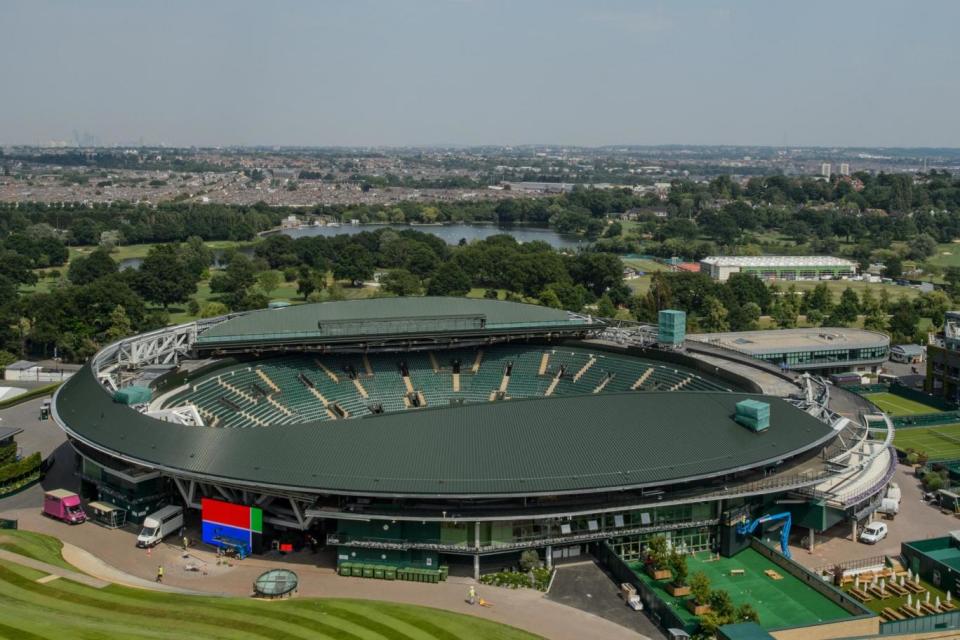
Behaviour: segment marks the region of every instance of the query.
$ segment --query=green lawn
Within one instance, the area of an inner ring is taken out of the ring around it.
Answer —
[[[690,575],[702,571],[710,578],[711,588],[727,591],[736,606],[749,602],[758,612],[760,625],[768,630],[786,627],[816,624],[821,622],[841,620],[851,616],[844,609],[797,578],[789,574],[751,547],[733,557],[711,560],[712,554],[700,553],[688,560]],[[646,583],[655,585],[657,596],[664,600],[686,622],[696,619],[681,600],[674,598],[662,589],[662,583],[653,582],[646,573],[639,569],[637,573]],[[763,573],[768,569],[776,570],[784,579],[774,580]],[[731,575],[731,569],[743,569],[743,575]]]
[[[919,295],[919,291],[914,288],[882,283],[872,283],[861,281],[828,280],[824,281],[780,281],[776,283],[785,291],[793,284],[797,291],[811,291],[821,282],[826,284],[832,295],[835,302],[839,302],[842,292],[848,287],[852,289],[860,296],[864,290],[869,289],[878,300],[881,292],[886,290],[891,300],[895,301],[904,296],[911,300]]]
[[[665,271],[669,269],[666,265],[652,260],[639,258],[629,258],[623,257],[621,259],[624,264],[648,273],[659,271]]]
[[[941,267],[960,266],[960,243],[947,243],[938,245],[935,255],[931,256],[928,260],[930,263]]]
[[[890,597],[882,599],[874,599],[864,603],[866,607],[878,614],[886,608],[890,608],[896,610],[907,602],[907,596],[897,597],[892,592],[888,592]],[[920,584],[930,592],[930,600],[931,604],[935,602],[936,597],[939,596],[941,601],[945,601],[946,596],[945,592],[922,580]],[[925,597],[924,594],[919,597],[912,594],[912,600],[914,604]],[[853,582],[844,586],[844,591],[848,591],[856,586]],[[860,589],[864,589],[863,584]]]
[[[72,569],[70,565],[64,561],[61,555],[62,544],[58,539],[48,536],[31,532],[15,530],[11,531],[5,530],[0,530],[0,548],[9,551],[37,560],[65,568]]]
[[[293,640],[325,639],[348,640],[532,640],[538,637],[517,629],[477,618],[429,608],[366,600],[297,598],[271,602],[250,599],[189,596],[122,587],[115,584],[100,590],[63,579],[38,584],[45,573],[0,560],[0,637],[33,640],[44,638],[129,639],[179,640],[183,638],[214,639],[259,639],[289,638]]]
[[[867,399],[881,410],[892,416],[899,416],[925,414],[940,412],[939,408],[916,401],[910,400],[895,394],[883,392],[883,393],[864,394],[863,397]]]
[[[926,453],[931,459],[946,460],[960,459],[960,424],[949,424],[940,426],[923,428],[919,427],[903,428],[897,429],[894,436],[894,446],[901,451],[906,451],[910,449]]]

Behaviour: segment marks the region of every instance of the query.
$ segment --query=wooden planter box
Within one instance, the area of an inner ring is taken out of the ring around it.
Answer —
[[[711,610],[709,605],[703,605],[697,604],[695,600],[691,599],[686,600],[686,605],[689,611],[695,615],[699,616],[709,612]]]
[[[689,585],[677,586],[672,584],[668,584],[666,588],[670,595],[674,597],[679,597],[686,596],[690,595],[690,589]]]
[[[647,571],[648,575],[652,577],[655,580],[667,580],[672,579],[672,572],[668,569],[656,569],[652,566],[648,566]]]

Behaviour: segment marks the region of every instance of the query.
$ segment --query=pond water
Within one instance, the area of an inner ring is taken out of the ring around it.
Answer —
[[[345,225],[338,226],[314,226],[282,230],[274,233],[282,233],[293,238],[315,236],[353,235],[365,231],[372,231],[382,228],[398,230],[411,229],[435,235],[449,244],[457,244],[464,238],[467,242],[484,239],[493,235],[506,234],[512,235],[519,242],[543,241],[558,249],[574,249],[587,246],[590,242],[578,236],[561,234],[550,229],[536,227],[464,224],[438,225]],[[139,268],[143,258],[127,258],[120,262],[120,269]],[[219,260],[223,253],[222,250],[215,250],[215,266],[219,266]],[[246,247],[238,250],[248,255],[253,255],[253,247]]]
[[[411,229],[438,236],[449,244],[457,244],[463,238],[468,242],[500,234],[511,234],[518,242],[543,241],[558,249],[574,249],[589,243],[582,238],[574,235],[565,235],[546,228],[515,226],[461,224],[437,225],[353,225],[345,224],[340,226],[313,226],[284,230],[280,232],[295,238],[310,236],[332,236],[345,234],[353,235],[364,231],[372,231],[382,228],[400,230]]]

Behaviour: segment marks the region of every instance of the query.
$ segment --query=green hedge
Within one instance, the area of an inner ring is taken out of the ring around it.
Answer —
[[[4,446],[0,446],[0,467],[14,461],[16,456],[17,446],[15,442],[11,442],[10,444]]]
[[[7,464],[0,467],[0,485],[13,482],[31,474],[39,471],[42,463],[42,458],[39,452],[36,452],[18,461]]]
[[[57,382],[42,387],[38,387],[30,390],[13,398],[0,402],[0,409],[7,408],[35,398],[51,394],[60,386],[61,382]]]

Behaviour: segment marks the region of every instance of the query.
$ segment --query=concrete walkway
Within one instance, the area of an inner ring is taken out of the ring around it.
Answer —
[[[177,589],[179,593],[249,597],[256,577],[269,568],[283,567],[295,571],[301,579],[297,597],[352,598],[393,602],[436,608],[473,616],[516,627],[551,640],[576,640],[599,637],[609,640],[651,640],[647,636],[590,613],[549,600],[540,592],[527,589],[516,590],[477,585],[478,592],[493,605],[489,609],[466,602],[468,586],[477,584],[471,579],[453,578],[444,583],[434,584],[341,577],[330,567],[316,566],[319,557],[306,552],[253,558],[218,565],[215,555],[204,547],[192,547],[185,558],[182,547],[162,544],[148,551],[135,547],[135,534],[130,531],[105,529],[90,522],[72,527],[41,516],[38,507],[4,511],[0,501],[0,515],[19,519],[19,528],[51,535],[64,541],[64,558],[79,568],[105,580],[138,588],[161,588],[165,591]],[[156,585],[153,581],[158,564],[165,567],[164,585]],[[201,566],[201,571],[186,571],[187,564]]]
[[[62,568],[15,553],[6,550],[0,549],[0,560],[20,565],[55,576],[66,579],[97,589],[101,589],[109,585],[109,582],[80,573]]]
[[[62,555],[65,561],[83,572],[100,580],[129,587],[189,595],[227,595],[204,592],[182,588],[145,579],[125,573],[113,567],[87,551],[70,543],[63,542]]]

